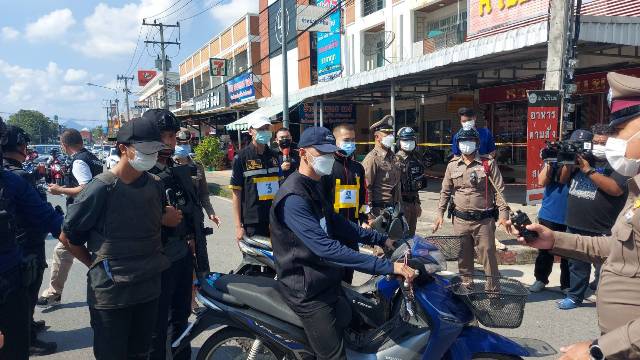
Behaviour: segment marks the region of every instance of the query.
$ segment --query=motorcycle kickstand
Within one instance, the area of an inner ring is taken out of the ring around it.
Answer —
[[[254,341],[247,357],[247,360],[255,360],[256,357],[262,345],[262,341],[259,339],[255,339]]]

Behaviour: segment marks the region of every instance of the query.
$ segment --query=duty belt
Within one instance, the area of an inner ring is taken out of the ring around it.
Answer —
[[[406,203],[413,203],[420,202],[419,196],[417,194],[415,195],[402,195],[402,201]]]
[[[464,211],[454,210],[454,216],[464,220],[471,221],[479,221],[487,218],[494,217],[497,213],[497,209],[494,209],[482,211]]]
[[[372,202],[371,205],[371,207],[376,208],[384,208],[393,207],[396,205],[392,202]]]

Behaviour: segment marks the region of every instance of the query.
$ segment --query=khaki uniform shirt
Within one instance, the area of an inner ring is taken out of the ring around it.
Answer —
[[[555,243],[553,252],[559,255],[589,262],[600,262],[605,261],[601,271],[600,282],[598,286],[597,306],[599,325],[603,335],[597,340],[607,360],[627,360],[640,359],[640,174],[628,181],[629,194],[625,206],[619,215],[613,228],[611,236],[591,237],[565,233],[555,232]]]
[[[365,170],[365,178],[369,199],[369,206],[373,207],[372,203],[382,203],[400,202],[400,184],[401,170],[397,163],[393,152],[384,148],[376,143],[375,148],[366,156],[362,163]]]
[[[452,196],[457,211],[482,211],[491,209],[497,206],[500,213],[500,219],[508,219],[509,215],[508,206],[503,197],[504,196],[496,196],[496,188],[502,195],[504,192],[504,186],[501,174],[494,160],[488,157],[477,155],[475,159],[469,164],[465,164],[463,158],[456,156],[448,163],[443,180],[438,208],[440,216],[444,216],[450,198]],[[486,178],[486,174],[482,162],[483,158],[488,160],[490,169],[490,179]],[[492,180],[495,187],[492,184]]]

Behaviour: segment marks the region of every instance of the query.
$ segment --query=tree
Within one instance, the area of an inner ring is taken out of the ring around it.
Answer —
[[[39,143],[43,144],[52,142],[57,140],[59,130],[58,128],[58,124],[53,121],[40,112],[33,110],[21,110],[16,113],[11,115],[8,120],[7,123],[11,125],[19,126],[30,136],[32,143]]]
[[[221,149],[219,138],[212,136],[206,136],[195,148],[195,159],[206,167],[210,169],[215,168],[219,170],[223,168],[223,163],[224,153]]]
[[[104,132],[102,127],[101,126],[97,126],[91,130],[91,132],[93,139],[94,142],[102,141],[104,136]]]

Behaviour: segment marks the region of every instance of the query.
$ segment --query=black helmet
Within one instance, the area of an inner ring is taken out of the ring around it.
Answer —
[[[479,134],[477,130],[472,128],[473,129],[460,129],[457,134],[457,137],[458,141],[465,140],[479,140]]]
[[[404,127],[400,128],[397,134],[399,140],[415,140],[416,138],[416,133],[412,127]]]
[[[180,122],[172,112],[168,110],[162,109],[150,109],[145,112],[142,117],[144,118],[148,118],[156,123],[158,127],[161,132],[165,131],[169,131],[176,132],[180,130]]]
[[[10,125],[6,127],[6,131],[5,138],[6,136],[6,141],[2,146],[3,151],[11,151],[15,150],[18,146],[28,144],[31,140],[27,133],[21,128],[17,126]]]

